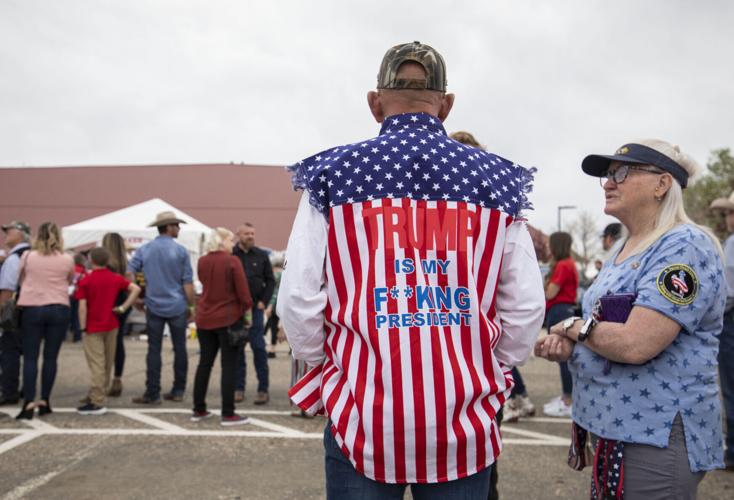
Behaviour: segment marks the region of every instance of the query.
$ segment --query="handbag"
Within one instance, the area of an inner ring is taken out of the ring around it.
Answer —
[[[10,299],[0,305],[0,328],[6,331],[12,331],[17,329],[20,325],[21,308],[17,306],[17,299],[20,294],[20,289],[25,273],[25,266],[27,263],[29,252],[25,256],[18,280],[18,286],[16,291]]]
[[[230,347],[238,347],[245,344],[249,341],[249,329],[245,327],[243,318],[240,318],[227,327],[227,331]],[[229,272],[229,276],[231,277],[232,291],[233,295],[236,293],[234,285],[234,280],[232,266],[230,261]],[[236,306],[232,306],[235,308],[235,318],[237,315]]]

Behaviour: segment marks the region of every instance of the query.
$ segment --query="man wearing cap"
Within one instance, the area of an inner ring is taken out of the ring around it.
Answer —
[[[161,375],[161,351],[164,326],[168,324],[174,349],[174,380],[172,390],[163,396],[165,400],[182,401],[185,390],[188,365],[186,346],[186,330],[188,321],[192,318],[195,299],[192,281],[193,274],[187,250],[173,240],[178,237],[180,226],[184,221],[176,217],[175,213],[168,211],[157,214],[156,220],[148,227],[157,227],[159,234],[155,239],[139,248],[128,263],[127,273],[143,272],[145,279],[146,332],[148,336],[148,351],[146,361],[146,391],[142,396],[133,398],[133,402],[139,404],[159,404],[161,395],[160,379]]]
[[[726,423],[726,447],[724,459],[726,469],[734,472],[734,192],[727,198],[718,198],[712,202],[711,209],[720,213],[725,217],[726,230],[729,235],[724,244],[725,262],[725,275],[727,287],[727,296],[722,333],[719,337],[719,350],[718,357],[720,382],[725,411]]]
[[[27,223],[20,221],[13,221],[2,226],[5,237],[4,245],[9,249],[9,254],[5,261],[0,269],[0,304],[12,300],[13,296],[18,290],[22,254],[30,248],[30,228]],[[20,328],[13,330],[4,330],[0,339],[0,366],[2,370],[0,377],[2,396],[0,400],[0,405],[16,404],[19,399],[19,384],[21,349]]]
[[[367,93],[369,108],[382,129],[377,137],[324,151],[292,166],[294,187],[304,190],[288,245],[287,261],[278,296],[278,310],[295,357],[312,367],[288,394],[309,415],[323,410],[329,417],[325,433],[327,498],[400,498],[409,483],[415,498],[488,498],[489,472],[502,446],[495,417],[512,388],[511,366],[525,362],[540,328],[544,309],[543,287],[531,239],[519,212],[530,207],[527,199],[533,172],[491,153],[468,147],[448,137],[442,124],[451,110],[455,96],[446,93],[446,69],[442,56],[428,45],[415,42],[393,47],[386,53],[378,74],[377,90]]]
[[[602,235],[602,247],[604,252],[608,253],[619,239],[621,238],[622,234],[622,225],[619,223],[609,223],[604,229]]]

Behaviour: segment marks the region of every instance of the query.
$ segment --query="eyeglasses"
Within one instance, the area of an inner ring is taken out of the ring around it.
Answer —
[[[662,174],[666,172],[646,166],[629,165],[623,164],[613,171],[608,171],[599,178],[600,185],[603,187],[607,180],[613,180],[616,184],[620,184],[624,182],[632,170],[656,174]]]

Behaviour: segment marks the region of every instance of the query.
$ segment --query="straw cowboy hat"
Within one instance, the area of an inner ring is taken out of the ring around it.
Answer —
[[[183,224],[187,223],[184,220],[177,218],[175,213],[172,211],[165,211],[157,214],[156,218],[153,222],[148,225],[148,227],[158,227],[165,226],[171,224],[175,224],[179,223]]]
[[[718,198],[713,201],[710,205],[710,210],[730,210],[734,211],[734,191],[728,198]]]

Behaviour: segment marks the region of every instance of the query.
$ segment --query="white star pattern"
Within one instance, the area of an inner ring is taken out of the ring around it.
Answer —
[[[326,215],[329,208],[345,203],[356,203],[383,198],[408,198],[428,200],[462,201],[485,207],[500,209],[515,217],[521,210],[530,208],[526,194],[530,189],[534,172],[488,152],[465,146],[447,137],[440,122],[426,113],[397,115],[385,120],[379,136],[365,141],[330,149],[297,163],[288,169],[294,173],[294,187],[308,189],[313,206]],[[350,163],[352,159],[359,164],[354,166]],[[366,172],[358,165],[365,165]],[[412,181],[407,184],[400,179]],[[410,170],[417,172],[414,177]]]

